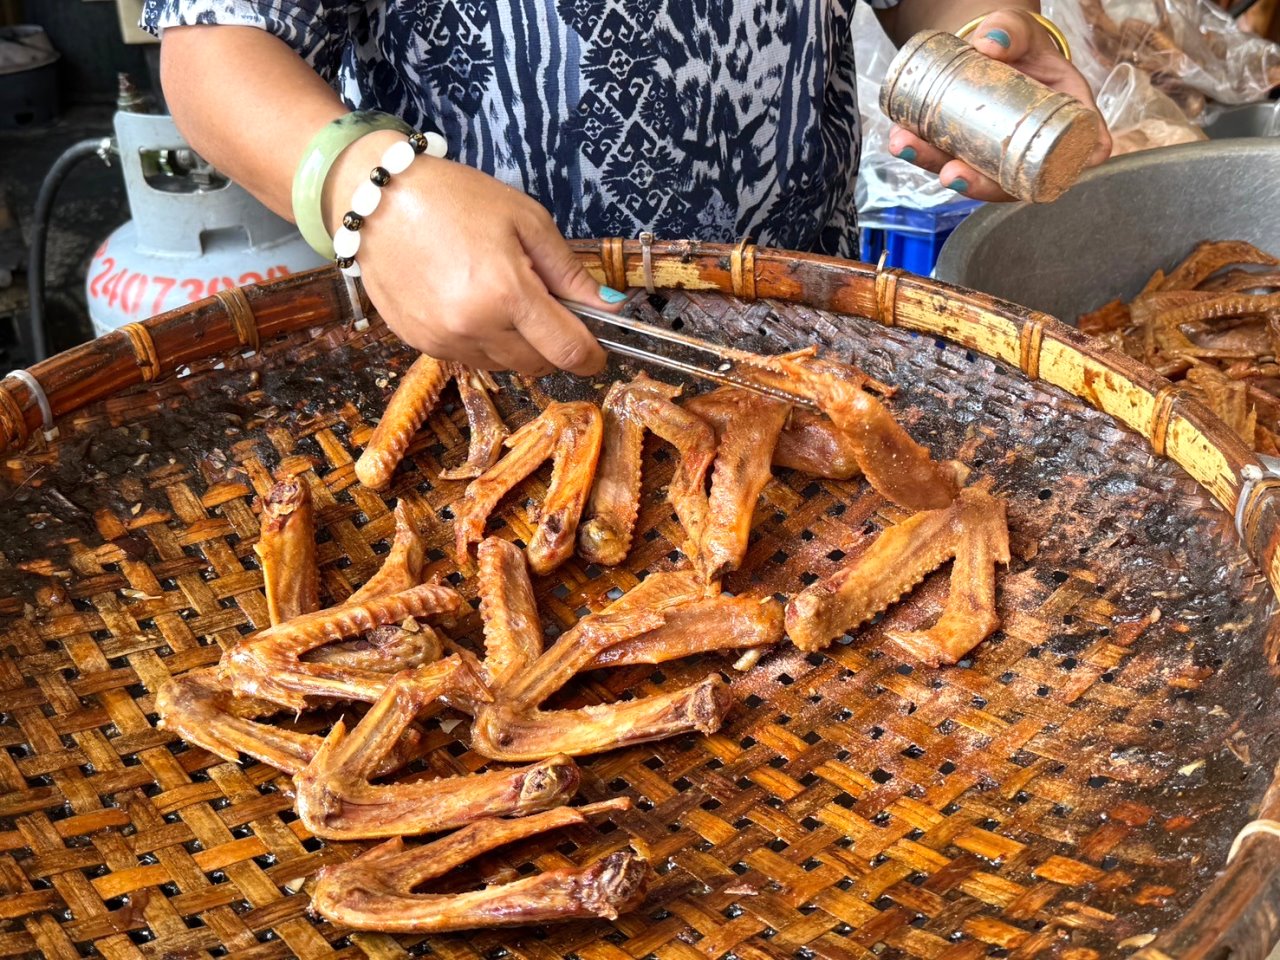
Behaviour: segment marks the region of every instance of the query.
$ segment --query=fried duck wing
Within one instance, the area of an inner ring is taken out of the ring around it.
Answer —
[[[589,823],[591,818],[630,808],[628,799],[617,799],[575,808],[562,807],[515,820],[491,819],[477,821],[452,834],[422,846],[407,848],[401,838],[394,838],[353,860],[319,871],[311,908],[322,916],[349,928],[394,933],[432,933],[597,917],[614,918],[638,904],[645,894],[650,874],[648,863],[633,850],[618,851],[583,868],[556,870],[471,892],[448,895],[413,893],[414,889],[497,847],[558,828]]]
[[[691,398],[685,404],[686,409],[710,423],[719,440],[713,468],[706,520],[692,556],[695,566],[707,580],[714,580],[739,567],[746,552],[753,514],[760,495],[771,476],[773,451],[790,409],[790,405],[747,391],[729,387]]]
[[[248,756],[292,775],[301,774],[323,744],[320,737],[281,728],[256,719],[279,712],[279,706],[262,700],[235,697],[224,689],[215,668],[194,670],[165,682],[157,692],[156,705],[162,727],[175,731],[185,740],[230,762],[238,762],[242,756]],[[375,765],[374,776],[381,776],[400,768],[419,752],[420,740],[417,730],[405,729]]]
[[[486,816],[520,816],[561,805],[575,794],[580,778],[576,765],[566,756],[553,757],[526,767],[480,774],[383,785],[369,783],[416,718],[439,706],[441,696],[451,692],[473,702],[481,702],[488,693],[463,660],[455,656],[429,666],[398,674],[349,735],[342,721],[337,722],[307,767],[295,777],[297,813],[314,835],[335,839],[361,839],[426,833],[458,828]]]
[[[478,547],[478,589],[485,641],[484,669],[489,684],[495,689],[502,689],[512,682],[515,675],[527,669],[542,654],[542,634],[537,607],[523,554],[514,544],[496,537],[488,537]]]
[[[387,486],[418,430],[429,416],[449,378],[450,372],[447,364],[423,354],[410,366],[390,399],[383,415],[355,466],[356,476],[363,485],[376,490]]]
[[[320,663],[303,661],[304,655],[316,648],[413,617],[450,618],[462,611],[466,602],[450,587],[430,582],[394,594],[346,604],[309,614],[245,638],[230,649],[219,668],[221,677],[241,696],[258,696],[294,710],[305,709],[307,696],[372,702],[380,696],[388,681],[386,672],[340,663]]]
[[[319,608],[319,576],[316,558],[314,513],[310,488],[303,478],[293,477],[274,484],[263,500],[259,542],[254,547],[262,570],[270,623],[276,625]]]
[[[348,602],[360,602],[400,592],[421,584],[426,560],[426,547],[407,501],[400,499],[394,511],[395,530],[390,550],[376,573],[361,587],[350,596]]]
[[[819,413],[801,408],[793,408],[787,422],[780,433],[773,454],[773,466],[792,469],[811,476],[837,480],[849,479],[862,474],[857,459],[858,450],[852,439],[829,418]]]
[[[1232,265],[1253,264],[1274,266],[1280,264],[1279,260],[1247,242],[1227,240],[1223,241],[1205,241],[1197,245],[1190,255],[1175,268],[1161,283],[1159,289],[1167,291],[1195,289],[1220,270]]]
[[[957,464],[940,464],[900,426],[883,403],[866,391],[873,382],[853,366],[802,353],[771,357],[750,355],[737,369],[738,374],[766,386],[781,387],[811,400],[845,433],[859,467],[873,488],[896,504],[908,510],[927,510],[945,508],[957,494],[962,468]]]
[[[954,663],[1000,625],[995,610],[995,564],[1009,562],[1008,535],[1004,501],[980,489],[968,487],[949,508],[919,512],[881,534],[869,548],[836,573],[808,587],[790,601],[786,609],[786,630],[795,645],[810,652],[826,646],[832,639],[864,623],[911,591],[931,572],[954,557],[951,590],[942,615],[933,628],[918,632],[885,632],[890,637],[927,664]]]
[[[705,421],[673,403],[681,388],[652,380],[642,373],[628,383],[614,383],[603,403],[603,449],[578,539],[579,554],[588,561],[610,566],[620,563],[628,554],[640,506],[642,440],[647,429],[676,447],[679,457],[668,491],[669,500],[690,540],[695,543],[707,510],[705,476],[715,455],[716,443],[712,429]]]
[[[454,378],[468,420],[469,440],[467,460],[457,467],[440,471],[441,479],[470,479],[480,476],[499,459],[503,442],[509,434],[492,400],[491,393],[499,388],[488,373],[455,363],[450,363],[450,375]]]
[[[585,670],[639,664],[658,664],[698,654],[731,650],[752,650],[770,647],[782,639],[784,631],[783,606],[774,597],[713,596],[683,604],[664,613],[664,622],[660,627],[607,648],[587,663]]]
[[[730,704],[727,688],[717,676],[685,689],[628,702],[569,710],[539,711],[541,704],[610,647],[660,629],[677,610],[708,595],[708,588],[690,571],[653,575],[600,612],[583,618],[540,655],[540,631],[527,572],[514,548],[490,537],[480,548],[487,583],[500,574],[500,590],[482,587],[481,613],[485,622],[486,650],[499,661],[484,667],[494,687],[493,702],[476,704],[471,746],[482,754],[496,760],[526,762],[560,754],[577,756],[696,730],[716,730]]]
[[[588,402],[552,403],[536,418],[523,426],[505,441],[509,451],[497,463],[469,485],[461,501],[454,507],[456,546],[459,563],[466,561],[470,545],[482,540],[486,520],[503,496],[526,478],[549,457],[553,460],[553,475],[527,553],[531,567],[538,573],[546,574],[572,555],[577,527],[594,476],[602,440],[602,418],[599,408]]]

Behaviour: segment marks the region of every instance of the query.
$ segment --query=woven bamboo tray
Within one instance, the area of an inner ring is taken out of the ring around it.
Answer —
[[[1226,866],[1231,841],[1249,821],[1280,817],[1272,775],[1280,754],[1273,585],[1280,585],[1276,491],[1248,450],[1204,409],[1152,374],[1046,317],[985,296],[858,264],[754,248],[609,240],[578,245],[587,268],[614,287],[654,287],[637,312],[704,336],[775,351],[816,341],[901,387],[892,409],[936,454],[963,458],[1008,496],[1014,562],[999,582],[1004,628],[955,668],[924,669],[900,657],[875,626],[819,655],[784,648],[732,683],[737,702],[719,734],[652,744],[584,761],[584,797],[632,796],[636,808],[610,822],[511,847],[477,866],[485,877],[584,861],[633,841],[646,846],[659,874],[644,906],[617,921],[425,938],[353,934],[307,916],[307,880],[320,866],[356,855],[359,845],[319,843],[292,816],[288,780],[263,765],[231,766],[154,728],[153,693],[168,676],[216,662],[221,648],[268,620],[254,553],[257,496],[281,473],[305,475],[317,501],[325,593],[340,600],[375,570],[393,527],[389,503],[408,496],[430,517],[431,569],[475,595],[449,559],[448,506],[463,489],[436,476],[466,450],[462,411],[444,407],[431,419],[385,498],[356,485],[352,465],[409,355],[377,321],[362,331],[362,305],[331,269],[225,293],[84,345],[34,367],[56,419],[57,438],[44,440],[38,397],[18,376],[0,385],[0,655],[0,956],[143,958],[247,957],[810,958],[1116,957],[1261,958],[1278,936],[1280,838],[1257,831]],[[746,566],[727,586],[795,592],[901,516],[863,484],[823,482],[781,471],[764,493]],[[660,492],[671,465],[650,446],[639,535],[626,567],[608,571],[571,562],[536,586],[549,633],[674,561],[674,522]],[[571,705],[651,692],[722,665],[722,661],[594,673],[571,686]],[[441,775],[475,770],[484,762],[465,748],[465,728],[429,731],[425,769]],[[595,395],[598,386],[556,376],[499,401],[509,425],[530,418],[541,396]],[[947,581],[937,574],[886,620],[911,624],[935,613]],[[529,534],[523,496],[503,508],[501,536]]]

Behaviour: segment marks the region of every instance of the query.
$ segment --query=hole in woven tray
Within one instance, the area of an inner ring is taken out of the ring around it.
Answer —
[[[780,769],[786,766],[788,762],[787,758],[780,756],[775,756],[769,760],[768,765],[774,769]]]
[[[749,749],[756,745],[757,741],[752,737],[748,735],[741,738],[740,741],[740,745],[745,749]]]
[[[848,792],[842,792],[835,797],[832,802],[841,807],[847,809],[852,809],[857,801]]]
[[[1047,487],[1039,491],[1037,495],[1038,499],[1045,502],[1053,496],[1053,491]]]
[[[812,746],[822,741],[823,737],[815,731],[811,731],[802,738],[805,743]]]
[[[800,537],[802,541],[810,541],[814,539],[815,535],[813,531],[808,529],[806,529],[801,532]]]
[[[755,709],[765,702],[764,700],[756,694],[749,694],[744,700],[744,704],[750,709]]]
[[[643,761],[643,766],[644,766],[652,770],[656,770],[664,766],[664,762],[659,756],[650,756]]]
[[[1111,782],[1111,778],[1101,775],[1093,775],[1086,780],[1086,786],[1092,789],[1099,789],[1105,787]]]
[[[725,908],[722,912],[722,916],[730,920],[736,919],[746,911],[737,903],[732,903]]]
[[[135,944],[140,945],[148,943],[155,939],[155,936],[148,927],[137,930],[131,930],[127,932],[129,939]],[[222,954],[213,954],[216,955],[225,955],[227,950],[223,949]]]
[[[780,547],[769,559],[772,563],[780,565],[785,563],[789,558],[789,554]]]
[[[717,809],[722,805],[720,801],[714,798],[709,798],[700,805],[702,809],[709,811],[713,811]]]
[[[817,782],[820,778],[817,774],[810,772],[804,775],[799,781],[801,785],[807,787],[812,785]]]
[[[889,824],[891,820],[891,815],[888,811],[882,810],[870,819],[871,823],[877,826],[885,826]]]
[[[815,858],[811,857],[801,863],[801,868],[807,872],[811,872],[818,867],[822,865],[822,862]]]
[[[721,769],[724,765],[723,761],[714,757],[704,765],[707,769],[714,770]]]
[[[734,829],[741,831],[753,825],[754,821],[746,817],[739,817],[733,824]]]
[[[776,676],[777,681],[784,686],[788,686],[794,683],[794,678],[784,671]]]
[[[849,877],[844,877],[835,884],[838,889],[847,890],[853,886],[853,880]]]
[[[914,743],[901,751],[901,755],[913,759],[918,759],[925,755],[926,750]]]
[[[1165,722],[1159,718],[1155,718],[1150,721],[1150,725],[1153,729],[1158,730],[1162,730],[1165,726]]]

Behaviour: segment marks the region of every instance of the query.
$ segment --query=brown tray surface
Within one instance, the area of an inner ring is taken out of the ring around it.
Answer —
[[[720,731],[585,759],[583,799],[630,795],[637,807],[605,824],[560,832],[489,856],[475,875],[492,877],[586,861],[635,840],[649,851],[659,874],[643,907],[619,920],[425,938],[351,934],[306,916],[306,876],[361,849],[311,839],[291,812],[288,780],[263,765],[231,766],[154,728],[153,692],[167,676],[217,661],[221,648],[267,622],[252,546],[258,534],[254,500],[277,471],[308,469],[317,503],[325,590],[338,600],[375,571],[393,528],[389,503],[411,496],[430,517],[431,569],[475,596],[449,555],[448,508],[464,487],[436,476],[466,452],[465,418],[451,405],[434,415],[385,499],[356,485],[352,464],[410,354],[378,326],[360,335],[339,327],[293,334],[252,355],[126,393],[66,419],[54,450],[9,457],[0,492],[0,957],[362,956],[641,958],[1111,956],[1126,939],[1167,927],[1191,905],[1223,863],[1232,837],[1253,814],[1280,755],[1280,704],[1262,652],[1274,605],[1266,583],[1241,549],[1229,519],[1180,469],[1080,401],[950,345],[801,307],[678,293],[639,308],[646,319],[682,317],[686,331],[773,351],[817,341],[853,356],[873,375],[902,387],[892,409],[936,454],[963,458],[1007,496],[1014,561],[999,583],[1004,628],[955,668],[919,668],[881,637],[879,624],[808,657],[787,646],[732,681],[737,703]],[[726,588],[789,593],[834,569],[901,514],[862,483],[823,482],[779,470],[758,508],[748,561]],[[662,494],[671,458],[650,444],[637,542],[623,569],[571,563],[535,583],[549,637],[645,575],[677,564],[676,524]],[[594,673],[570,686],[570,706],[646,694],[728,666],[710,660]],[[443,775],[480,769],[460,727],[430,730],[424,770]],[[936,614],[947,580],[938,573],[884,621],[913,624]],[[540,498],[546,470],[502,508],[499,536],[528,536],[527,501]],[[598,397],[620,367],[592,383],[549,377],[533,394]],[[510,389],[498,402],[513,428],[537,410],[529,392]],[[454,635],[473,644],[480,630],[474,613]],[[53,582],[65,583],[70,601],[54,604]]]

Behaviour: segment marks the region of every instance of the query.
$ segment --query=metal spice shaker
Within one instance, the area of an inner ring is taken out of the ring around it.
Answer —
[[[986,57],[962,39],[943,31],[923,31],[910,38],[892,62],[881,87],[880,106],[889,118],[936,147],[963,160],[998,183],[1009,195],[1032,202],[1051,202],[1076,182],[1099,139],[1099,115],[1068,94],[1057,92],[1005,64]]]

